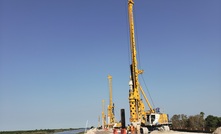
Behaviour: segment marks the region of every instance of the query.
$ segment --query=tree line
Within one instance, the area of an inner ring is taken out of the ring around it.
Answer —
[[[216,128],[221,126],[221,117],[214,116],[212,115],[208,115],[205,119],[204,116],[204,112],[200,112],[200,114],[189,116],[188,116],[184,114],[176,114],[171,118],[172,124],[172,128],[175,129],[195,130],[206,131],[214,131]]]

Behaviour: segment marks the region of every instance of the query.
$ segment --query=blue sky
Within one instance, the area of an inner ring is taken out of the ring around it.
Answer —
[[[113,76],[113,101],[115,102],[117,119],[121,108],[125,108],[128,122],[129,117],[128,90],[130,56],[129,55],[129,36],[127,10],[127,0],[116,0],[108,1],[100,0],[92,1],[70,0],[63,1],[59,0],[0,0],[0,130],[19,130],[32,129],[84,127],[88,119],[90,125],[96,126],[98,122],[98,117],[101,113],[101,105],[102,99],[108,100],[108,74]],[[136,39],[139,53],[139,67],[145,70],[143,77],[153,100],[154,105],[170,115],[177,114],[195,115],[202,111],[207,115],[221,116],[221,10],[221,2],[217,0],[210,1],[206,0],[169,0],[165,1],[153,0],[135,0],[134,10]],[[140,78],[141,83],[146,92],[144,82]]]

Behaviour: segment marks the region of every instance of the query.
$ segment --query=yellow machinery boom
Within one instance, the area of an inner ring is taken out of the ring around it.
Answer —
[[[105,108],[105,100],[102,100],[102,128],[105,128],[106,126],[106,121]]]
[[[133,122],[138,122],[144,120],[145,120],[146,117],[142,117],[142,116],[145,112],[144,110],[145,108],[143,103],[141,99],[140,98],[140,92],[139,90],[140,86],[139,82],[138,77],[139,74],[143,73],[143,70],[138,70],[137,64],[136,49],[135,39],[134,28],[133,8],[134,3],[133,0],[128,0],[128,9],[129,21],[130,37],[130,41],[131,57],[132,61],[131,68],[131,73],[132,87],[132,91],[131,89],[129,94],[130,112],[130,121]]]
[[[113,127],[114,123],[115,123],[114,108],[113,102],[112,99],[112,76],[110,75],[108,75],[109,87],[109,98],[108,113],[108,125],[109,127]]]
[[[98,127],[100,127],[100,116],[98,116]]]
[[[134,26],[133,9],[134,1],[132,0],[128,0],[128,15],[129,23],[130,39],[131,59],[131,63],[132,61],[130,68],[131,72],[131,76],[129,84],[130,86],[129,94],[130,114],[130,122],[136,124],[135,126],[147,126],[166,127],[166,129],[170,128],[166,125],[170,124],[168,122],[168,118],[167,114],[160,113],[158,109],[158,111],[153,109],[148,100],[139,82],[138,75],[143,73],[143,70],[139,70],[138,67],[138,63],[136,55],[137,54],[136,47],[135,37]],[[145,110],[145,106],[141,99],[140,94],[142,94],[150,110],[146,111]],[[145,130],[146,132],[147,128],[143,128],[143,132]],[[136,128],[139,129],[139,127]]]

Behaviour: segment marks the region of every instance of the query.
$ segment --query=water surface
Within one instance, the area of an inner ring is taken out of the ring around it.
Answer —
[[[72,130],[61,132],[57,132],[53,134],[76,134],[80,132],[84,132],[86,130],[84,129],[78,129],[76,130]]]

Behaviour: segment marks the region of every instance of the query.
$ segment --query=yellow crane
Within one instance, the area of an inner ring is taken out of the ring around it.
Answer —
[[[133,9],[134,1],[132,0],[128,0],[128,15],[129,21],[130,41],[131,58],[131,62],[132,62],[130,66],[131,74],[129,85],[130,86],[129,95],[130,115],[130,121],[137,131],[137,133],[147,133],[152,129],[160,129],[169,130],[168,124],[169,125],[170,124],[168,120],[168,115],[164,113],[160,113],[158,109],[153,109],[146,96],[139,82],[138,75],[143,73],[144,71],[138,69],[138,63],[136,55],[137,55],[135,37],[134,26]],[[145,110],[145,106],[141,98],[141,94],[143,95],[146,102],[149,108],[149,110]]]
[[[108,113],[108,126],[112,128],[115,122],[114,109],[114,105],[112,99],[112,76],[110,75],[108,75],[109,87],[109,98]]]
[[[102,100],[102,128],[104,129],[106,126],[106,121],[105,108],[105,100]]]
[[[98,129],[101,125],[100,124],[100,116],[98,116]]]

